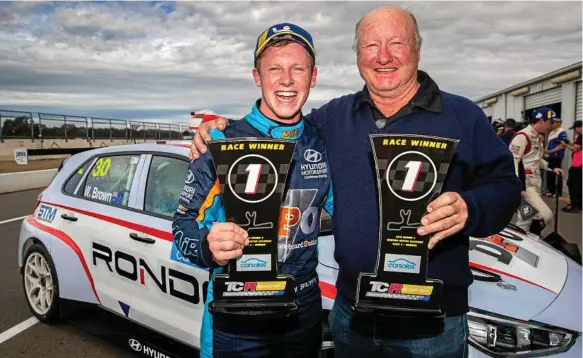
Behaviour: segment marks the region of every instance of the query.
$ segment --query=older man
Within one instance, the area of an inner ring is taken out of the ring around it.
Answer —
[[[512,155],[495,134],[481,109],[468,99],[442,91],[427,73],[419,70],[421,39],[415,17],[410,13],[397,7],[383,6],[369,12],[357,24],[354,44],[359,72],[366,84],[361,91],[335,99],[305,117],[320,129],[325,140],[330,161],[335,201],[334,213],[335,257],[339,266],[339,276],[336,284],[338,292],[330,319],[337,357],[401,356],[426,357],[461,357],[467,350],[467,334],[468,288],[473,279],[468,265],[469,235],[483,237],[500,231],[509,223],[520,202],[520,183],[514,173]],[[373,133],[405,133],[441,136],[460,140],[441,196],[428,205],[428,213],[422,220],[423,226],[418,229],[419,235],[431,235],[428,276],[444,281],[442,308],[446,314],[444,318],[418,319],[394,318],[383,321],[374,316],[355,312],[353,306],[359,272],[373,272],[377,260],[379,223],[376,177],[369,137]],[[198,150],[205,152],[203,139],[210,140],[205,130],[228,123],[223,119],[199,129],[192,148],[192,157],[198,157]]]

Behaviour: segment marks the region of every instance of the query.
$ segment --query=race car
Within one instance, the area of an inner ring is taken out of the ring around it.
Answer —
[[[92,149],[69,157],[61,166],[49,186],[40,194],[34,212],[23,221],[19,240],[18,257],[26,300],[33,314],[44,322],[65,318],[121,345],[128,351],[148,357],[187,357],[200,347],[199,335],[209,276],[208,270],[194,265],[181,255],[172,242],[172,219],[185,183],[188,164],[188,145],[138,144]],[[582,357],[581,331],[581,266],[540,239],[510,226],[499,234],[486,238],[471,238],[470,256],[475,282],[470,286],[469,341],[471,357],[543,356]],[[333,258],[334,242],[330,217],[324,216],[319,241],[319,275],[325,319],[334,302],[337,265]],[[322,348],[324,356],[333,356],[333,344],[326,328]]]

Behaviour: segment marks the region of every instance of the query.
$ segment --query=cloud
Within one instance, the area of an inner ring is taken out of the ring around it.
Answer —
[[[363,84],[356,67],[352,45],[355,25],[361,16],[380,3],[352,2],[178,2],[173,3],[115,2],[42,3],[28,2],[11,2],[0,5],[0,108],[128,119],[159,119],[184,123],[188,121],[190,111],[208,108],[218,113],[234,117],[243,116],[261,93],[252,80],[252,56],[257,36],[268,26],[278,22],[295,22],[309,30],[314,37],[317,51],[318,83],[304,109],[308,112],[335,97],[361,89]],[[442,89],[474,99],[581,60],[582,44],[581,2],[409,2],[399,4],[415,13],[423,39],[421,69],[429,72]]]

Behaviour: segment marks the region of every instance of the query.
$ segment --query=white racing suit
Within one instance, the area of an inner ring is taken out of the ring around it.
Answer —
[[[540,169],[549,170],[547,161],[543,159],[544,149],[538,132],[530,125],[517,133],[511,141],[509,146],[514,158],[515,172],[520,177],[523,182],[523,190],[522,194],[525,200],[538,211],[535,216],[525,219],[519,213],[517,222],[517,226],[526,231],[531,231],[539,235],[543,227],[549,224],[553,220],[553,215],[551,210],[541,197],[541,189],[542,183]],[[544,226],[539,229],[533,230],[530,229],[533,220],[543,220]]]

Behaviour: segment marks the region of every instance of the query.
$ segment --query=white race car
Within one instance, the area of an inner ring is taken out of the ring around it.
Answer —
[[[184,182],[188,164],[188,147],[154,144],[139,144],[92,149],[72,156],[65,161],[51,183],[40,195],[34,213],[24,220],[21,228],[18,253],[26,299],[33,314],[44,322],[64,317],[122,345],[126,350],[148,357],[186,357],[199,347],[199,335],[209,271],[189,263],[172,244],[172,220]],[[497,236],[471,240],[471,265],[476,280],[470,288],[469,339],[471,357],[541,356],[582,357],[581,288],[581,266],[537,238],[528,236],[510,227]],[[318,269],[324,304],[324,316],[332,306],[336,293],[334,285],[338,267],[333,258],[334,244],[330,219],[325,217],[319,242],[320,262]],[[334,355],[330,336],[324,336],[322,348],[329,355]]]

